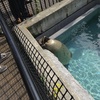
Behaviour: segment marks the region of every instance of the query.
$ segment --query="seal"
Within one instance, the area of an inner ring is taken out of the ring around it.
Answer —
[[[64,65],[68,65],[70,60],[72,56],[72,55],[68,48],[62,43],[58,40],[54,39],[50,39],[50,38],[44,36],[44,37],[39,40],[39,44],[44,48],[50,51],[57,57],[58,57],[59,61]]]

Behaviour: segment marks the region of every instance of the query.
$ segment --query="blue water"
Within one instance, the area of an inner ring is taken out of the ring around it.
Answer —
[[[72,28],[67,31],[62,35],[57,38],[58,39],[64,43],[69,49],[72,53],[72,58],[70,62],[69,63],[68,69],[72,75],[73,75],[76,80],[78,80],[81,85],[92,95],[95,100],[100,100],[100,14],[98,14],[96,15],[86,22],[84,20],[80,23],[76,25]],[[69,36],[65,34],[70,34]],[[65,38],[62,38],[63,37]]]

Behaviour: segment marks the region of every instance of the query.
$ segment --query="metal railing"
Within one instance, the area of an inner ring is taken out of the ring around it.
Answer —
[[[64,85],[60,79],[53,70],[51,66],[48,64],[44,58],[40,53],[30,41],[18,27],[16,25],[15,32],[17,35],[20,41],[24,46],[25,52],[26,50],[28,54],[33,63],[33,64],[35,67],[41,80],[49,93],[50,93],[51,97],[54,97],[50,100],[56,100],[54,99],[59,100],[74,100],[74,98],[68,90]],[[45,94],[48,95],[48,93]]]
[[[32,14],[33,14],[33,16],[46,9],[58,2],[63,1],[61,0],[31,0],[32,2],[25,4],[25,6],[28,12]],[[13,27],[16,23],[15,22],[15,18],[14,18],[10,9],[8,0],[0,0],[0,9],[3,13],[4,17],[5,17],[7,22],[9,25],[9,26]]]
[[[23,46],[22,44],[14,34],[11,34],[11,32],[8,27],[7,24],[11,27],[12,27],[15,25],[14,20],[15,20],[11,13],[8,2],[8,0],[1,0],[0,5],[0,9],[2,12],[5,19],[6,17],[6,24],[5,22],[0,13],[0,21],[3,27],[3,32],[4,30],[5,35],[14,55],[16,61],[19,67],[19,69],[24,81],[29,94],[31,100],[74,100],[73,96],[71,94],[65,86],[60,79],[56,74],[51,67],[45,60],[43,57],[29,40],[24,35],[17,27],[16,29],[16,33],[18,33],[19,37],[24,43],[24,47]],[[61,1],[63,0],[32,0],[32,2],[26,5],[27,9],[34,14],[34,15],[56,3]],[[29,55],[27,55],[24,48],[29,48]],[[21,49],[21,53],[20,50],[16,47],[20,47]],[[15,41],[15,40],[17,39],[17,45]],[[32,61],[30,61],[30,58],[34,60]],[[62,89],[64,90],[62,93]],[[27,59],[27,60],[24,59],[28,58]],[[52,86],[51,84],[52,82]]]
[[[35,100],[42,100],[42,96],[41,98],[40,96],[36,89],[36,86],[34,86],[34,81],[32,81],[32,79],[30,77],[28,72],[26,68],[26,64],[23,62],[20,52],[17,47],[18,47],[16,44],[14,39],[12,35],[10,34],[12,33],[9,29],[9,27],[8,27],[6,22],[4,21],[3,16],[2,17],[0,12],[0,23],[3,31],[8,42],[9,46],[10,46],[15,59],[17,64],[19,67],[19,69],[21,73],[23,79],[28,91],[28,93],[30,97],[30,99]]]

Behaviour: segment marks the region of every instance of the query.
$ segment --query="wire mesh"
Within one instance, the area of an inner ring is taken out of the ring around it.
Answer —
[[[56,74],[51,67],[45,60],[41,55],[39,52],[30,41],[29,39],[28,41],[28,39],[16,25],[15,32],[17,35],[20,41],[24,47],[24,48],[27,52],[29,57],[30,57],[31,60],[36,69],[41,80],[44,84],[44,85],[47,89],[52,97],[54,97],[51,99],[64,100],[74,100],[73,96],[72,96],[68,90],[64,85],[57,75]]]
[[[21,53],[21,57],[23,60],[26,66],[26,68],[31,78],[32,82],[34,82],[33,85],[34,83],[37,89],[37,93],[38,92],[41,94],[42,98],[42,100],[52,100],[52,97],[47,90],[45,86],[39,77],[39,75],[36,69],[33,65],[33,64],[30,59],[28,55],[26,53],[23,47],[23,44],[22,46],[20,42],[16,37],[17,36],[13,36],[16,38],[13,39],[17,42],[17,46],[20,48],[18,48],[20,53]]]
[[[24,49],[28,51],[28,55],[32,62],[32,63],[27,60],[26,61],[28,65],[27,71],[28,69],[29,71],[29,73],[32,78],[35,79],[37,86],[40,92],[44,99],[45,97],[44,92],[48,98],[48,100],[74,100],[73,96],[70,93],[59,78],[53,70],[41,55],[38,51],[24,35],[21,31],[17,28],[15,33],[18,33],[19,41],[20,39],[20,44],[22,43],[24,47]],[[32,2],[27,4],[26,7],[27,8],[29,12],[33,13],[34,15],[46,9],[56,3],[62,1],[60,0],[32,0]],[[30,99],[26,96],[26,93],[25,91],[22,95],[18,92],[22,86],[22,84],[18,86],[20,86],[21,87],[16,90],[10,90],[11,88],[13,89],[15,85],[14,85],[15,83],[11,86],[8,84],[10,80],[5,79],[4,77],[2,74],[2,76],[4,79],[4,80],[9,87],[6,91],[4,89],[0,90],[3,92],[0,95],[3,93],[4,94],[6,94],[5,99],[9,99],[14,97],[12,96],[15,95],[15,98],[13,99],[17,99],[19,100],[23,98],[21,97],[27,97],[26,100]],[[13,26],[15,24],[15,20],[14,17],[13,17],[9,7],[8,0],[1,0],[0,3],[0,9],[2,12],[4,16],[7,20],[8,25]],[[28,58],[24,53],[24,60]],[[6,92],[9,90],[12,93],[8,92],[10,93],[8,97],[8,94]],[[19,84],[21,80],[20,79],[16,79],[18,83],[19,81]],[[17,72],[14,77],[15,77],[19,74]],[[23,49],[21,49],[22,54],[23,52]],[[32,68],[34,64],[35,68]],[[1,85],[1,88],[5,87]],[[9,76],[8,74],[7,76]],[[63,89],[63,93],[62,91]],[[46,100],[45,98],[44,100]],[[3,95],[2,96],[3,98]]]

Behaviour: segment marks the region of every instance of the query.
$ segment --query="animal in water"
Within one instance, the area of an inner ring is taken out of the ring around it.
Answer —
[[[59,61],[64,65],[68,65],[70,60],[72,56],[72,54],[69,50],[63,43],[58,40],[54,39],[50,39],[50,38],[44,36],[43,38],[42,38],[38,41],[41,46],[46,49],[50,51],[57,57],[58,57]]]

